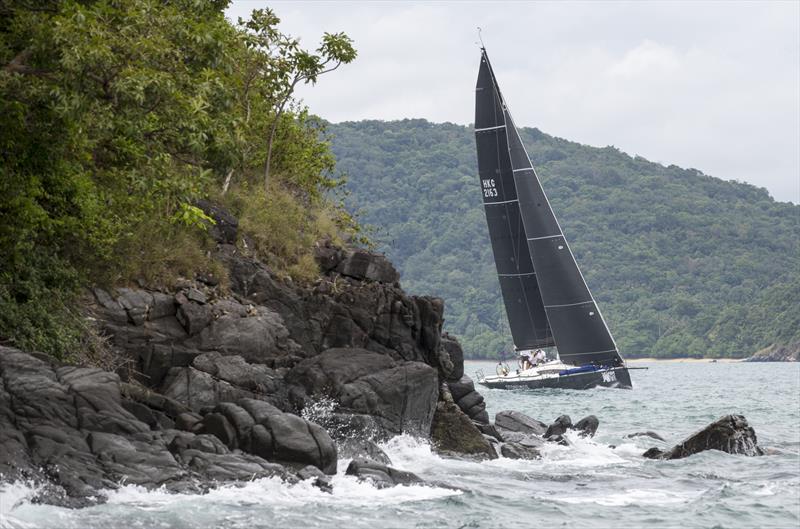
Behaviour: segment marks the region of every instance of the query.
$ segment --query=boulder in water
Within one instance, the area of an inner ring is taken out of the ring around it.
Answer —
[[[497,457],[496,452],[476,426],[461,410],[458,406],[451,403],[439,402],[437,404],[430,435],[433,444],[440,452],[475,456],[492,459]]]
[[[568,430],[574,428],[571,419],[568,415],[562,415],[557,418],[547,429],[544,433],[544,437],[547,439],[556,438],[560,438]]]
[[[547,425],[520,412],[511,410],[506,410],[497,413],[495,417],[495,427],[501,436],[505,437],[508,433],[514,433],[526,435],[532,434],[541,435],[547,431]]]
[[[763,455],[763,451],[758,447],[756,434],[754,430],[748,423],[745,417],[741,415],[727,415],[709,425],[689,437],[681,443],[666,451],[655,448],[651,448],[643,454],[644,457],[654,459],[677,459],[686,457],[705,450],[718,450],[732,454],[751,456],[758,456]]]
[[[599,426],[599,421],[597,417],[593,415],[590,415],[578,421],[573,427],[573,429],[579,431],[579,435],[582,437],[593,437],[595,434]]]
[[[501,445],[500,449],[503,456],[510,459],[541,459],[541,454],[537,448],[530,446],[528,446],[515,442],[505,443]]]
[[[387,454],[374,442],[370,440],[365,440],[347,439],[338,443],[338,454],[340,458],[349,458],[354,459],[358,458],[367,459],[389,466],[393,463]]]
[[[359,458],[350,462],[345,474],[356,476],[361,480],[369,480],[378,488],[386,488],[401,485],[420,484],[425,482],[413,473],[399,470],[393,468],[368,459]]]
[[[653,431],[643,431],[641,432],[635,432],[624,436],[625,438],[644,437],[649,437],[661,441],[665,441],[665,439],[657,433]]]

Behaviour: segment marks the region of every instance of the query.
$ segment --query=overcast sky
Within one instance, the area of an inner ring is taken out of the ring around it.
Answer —
[[[475,82],[479,59],[476,26],[482,27],[483,38],[499,82],[518,125],[536,127],[549,134],[595,146],[614,145],[625,152],[663,163],[696,168],[715,177],[745,181],[764,187],[778,200],[800,202],[800,2],[559,2],[294,2],[234,0],[228,12],[230,17],[247,16],[252,9],[270,5],[282,19],[281,29],[302,39],[303,46],[315,49],[323,32],[344,32],[354,39],[359,55],[355,62],[321,78],[316,87],[304,87],[298,92],[313,112],[331,121],[416,118],[465,124],[473,122]]]

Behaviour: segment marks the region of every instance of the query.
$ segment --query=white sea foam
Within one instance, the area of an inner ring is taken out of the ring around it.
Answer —
[[[564,435],[569,442],[569,447],[553,443],[546,443],[541,450],[543,461],[550,466],[563,466],[572,468],[589,467],[597,467],[619,465],[630,465],[634,463],[622,456],[628,453],[628,447],[621,450],[596,442],[590,438],[583,438],[575,431],[569,431]]]
[[[663,505],[687,503],[699,498],[705,491],[680,492],[656,489],[627,489],[621,492],[598,495],[564,496],[555,498],[549,497],[543,497],[539,499],[572,504],[593,503],[604,506],[652,505]]]
[[[20,481],[0,484],[0,529],[25,529],[35,527],[35,525],[24,521],[18,518],[19,513],[30,506],[30,501],[38,492],[38,488],[28,483]]]

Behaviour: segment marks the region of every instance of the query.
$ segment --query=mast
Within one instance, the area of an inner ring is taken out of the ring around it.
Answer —
[[[476,91],[476,114],[475,127],[479,169],[485,209],[503,296],[517,349],[531,348],[529,341],[517,339],[544,332],[545,342],[533,346],[555,345],[563,362],[578,364],[593,362],[603,364],[621,361],[617,346],[576,262],[529,158],[495,78],[486,50],[482,47],[481,62]],[[521,298],[527,303],[529,322],[520,316]],[[516,259],[509,259],[504,253],[511,239]],[[520,329],[515,332],[515,325],[529,325],[529,330]],[[518,277],[516,281],[506,280],[504,289],[504,277]],[[503,229],[501,220],[506,220],[509,227]],[[515,222],[519,224],[517,230],[512,229]],[[507,211],[500,210],[502,201]],[[490,185],[493,173],[495,185]]]

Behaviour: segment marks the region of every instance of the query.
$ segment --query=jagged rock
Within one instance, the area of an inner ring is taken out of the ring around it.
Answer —
[[[641,432],[637,432],[625,435],[624,438],[645,437],[650,437],[657,440],[661,441],[665,441],[665,439],[657,433],[652,431],[645,431]]]
[[[531,434],[542,435],[547,431],[547,425],[520,412],[511,410],[505,410],[495,414],[495,426],[504,441],[514,441]],[[517,434],[517,436],[511,435],[512,434]]]
[[[229,268],[232,292],[253,303],[268,307],[281,315],[292,339],[309,355],[333,348],[363,348],[398,359],[424,362],[432,366],[438,364],[443,316],[443,302],[436,298],[408,296],[394,284],[358,281],[349,277],[326,278],[311,292],[273,277],[264,265],[242,256],[232,247],[222,247],[220,256]]]
[[[362,280],[369,280],[384,283],[397,283],[400,276],[392,264],[385,256],[373,253],[360,249],[346,250],[341,259],[334,270],[343,275]]]
[[[368,459],[355,459],[347,466],[346,475],[356,476],[361,480],[370,480],[376,488],[385,488],[400,485],[420,484],[425,482],[413,473],[399,470],[393,468]]]
[[[495,451],[475,425],[456,405],[443,402],[437,404],[430,435],[432,444],[439,452],[469,455],[493,459],[497,457]]]
[[[588,416],[583,418],[573,425],[572,429],[579,431],[579,435],[582,437],[593,437],[595,434],[599,426],[599,421],[597,417],[593,415]]]
[[[0,471],[5,479],[29,479],[45,484],[37,501],[75,507],[102,501],[102,491],[114,489],[122,482],[177,491],[196,490],[199,483],[217,480],[250,479],[261,476],[288,476],[283,468],[251,455],[233,454],[214,436],[197,436],[193,433],[164,428],[154,431],[126,409],[132,407],[144,415],[148,410],[166,415],[166,410],[183,413],[179,404],[132,385],[120,383],[117,375],[96,369],[68,366],[56,368],[32,356],[10,348],[0,347]]]
[[[202,199],[196,201],[196,205],[208,216],[212,218],[214,222],[209,228],[208,233],[215,241],[221,244],[235,244],[237,239],[238,229],[238,219],[221,207],[206,200]]]
[[[189,288],[185,293],[186,298],[191,301],[193,301],[201,305],[206,304],[207,300],[207,296],[201,291],[195,288]]]
[[[482,395],[476,391],[473,391],[460,398],[457,402],[458,406],[465,412],[473,406],[484,402],[484,399]]]
[[[191,302],[182,304],[178,309],[176,315],[178,320],[188,334],[193,335],[197,334],[208,327],[212,320],[212,314],[210,308],[205,305]]]
[[[175,421],[175,427],[180,430],[190,431],[194,431],[195,426],[199,424],[202,418],[199,414],[194,413],[190,412],[185,412],[178,415]]]
[[[458,381],[447,381],[447,384],[454,400],[457,401],[469,393],[475,391],[474,383],[470,377],[464,374]]]
[[[339,457],[352,459],[361,458],[365,458],[389,466],[393,463],[389,457],[375,442],[368,440],[347,439],[337,444]]]
[[[208,413],[202,420],[196,433],[213,435],[225,444],[229,449],[233,449],[237,448],[238,442],[236,431],[223,414],[219,413]]]
[[[652,448],[645,452],[644,457],[655,459],[677,459],[686,457],[705,450],[718,450],[732,454],[751,456],[758,456],[763,455],[763,451],[758,447],[756,434],[754,430],[748,423],[745,417],[741,415],[727,415],[712,423],[701,430],[693,434],[681,443],[666,451],[662,451],[656,448]]]
[[[344,254],[343,250],[340,247],[333,245],[329,238],[325,240],[318,241],[314,248],[314,257],[316,261],[323,273],[327,273],[336,268],[343,258]]]
[[[446,333],[443,333],[441,340],[441,346],[444,352],[448,355],[453,367],[449,373],[446,373],[448,381],[458,382],[464,375],[464,357],[463,350],[458,340]]]
[[[303,468],[297,472],[297,477],[301,480],[306,480],[313,479],[313,485],[325,492],[331,493],[333,489],[330,477],[325,474],[315,466],[310,465]]]
[[[543,437],[547,439],[554,438],[560,438],[568,430],[573,428],[572,422],[569,416],[563,415],[557,418],[547,429],[544,433]]]
[[[301,386],[309,396],[326,396],[335,399],[339,405],[339,411],[374,416],[382,430],[392,434],[407,433],[425,435],[429,433],[438,394],[438,379],[436,370],[430,366],[419,362],[397,362],[390,357],[362,349],[335,348],[301,362],[286,374],[287,382]]]
[[[500,448],[502,456],[511,459],[541,459],[541,453],[534,447],[530,446],[526,446],[516,442],[512,442],[510,443],[503,443]]]
[[[327,474],[335,474],[337,465],[337,450],[334,442],[324,429],[318,425],[293,414],[285,413],[265,402],[251,399],[244,399],[236,403],[252,417],[252,425],[243,427],[238,432],[240,446],[249,446],[252,452],[267,459],[289,463],[301,463],[314,465]]]
[[[258,363],[274,366],[289,365],[298,359],[297,355],[303,354],[295,342],[289,339],[289,333],[279,315],[266,309],[261,309],[256,316],[243,317],[233,314],[223,315],[204,328],[187,344],[201,351],[217,351],[225,355],[237,355],[252,363]]]
[[[800,361],[800,340],[786,345],[774,344],[761,350],[743,361],[750,362],[795,362]]]

